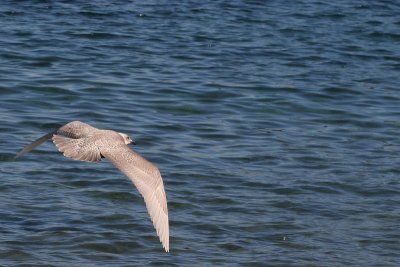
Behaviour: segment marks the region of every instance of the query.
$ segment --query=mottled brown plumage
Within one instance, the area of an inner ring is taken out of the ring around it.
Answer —
[[[47,140],[51,138],[58,149],[64,156],[83,161],[92,162],[100,161],[102,157],[107,158],[134,183],[145,200],[146,206],[152,221],[162,244],[166,251],[169,252],[169,228],[167,202],[162,178],[157,167],[130,149],[127,145],[133,142],[126,134],[120,133],[110,130],[101,130],[79,121],[73,121],[63,126],[54,132],[47,134],[33,142],[18,153],[15,158],[16,159],[27,153]]]

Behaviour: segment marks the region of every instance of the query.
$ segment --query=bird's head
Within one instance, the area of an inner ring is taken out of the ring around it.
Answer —
[[[126,145],[131,144],[135,145],[135,141],[131,139],[128,135],[123,133],[119,133],[119,135],[121,135]]]

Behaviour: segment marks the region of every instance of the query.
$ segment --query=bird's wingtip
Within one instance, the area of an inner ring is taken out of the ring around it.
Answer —
[[[17,154],[13,157],[13,159],[14,161],[20,158],[22,155],[23,154],[19,153]]]

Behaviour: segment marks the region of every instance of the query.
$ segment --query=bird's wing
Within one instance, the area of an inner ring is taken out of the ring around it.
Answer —
[[[94,132],[98,129],[87,124],[79,121],[73,121],[71,122],[66,124],[57,130],[57,134],[59,135],[63,135],[63,136],[75,139],[86,137],[93,133]]]
[[[123,144],[110,148],[106,146],[104,149],[100,148],[101,154],[108,159],[132,181],[143,197],[146,204],[147,209],[164,249],[168,252],[169,250],[169,228],[167,202],[162,177],[157,167]]]
[[[41,137],[30,144],[21,150],[14,158],[15,160],[24,155],[32,150],[36,147],[48,140],[52,138],[52,137],[55,132],[51,132]]]
[[[13,159],[17,159],[27,153],[34,149],[36,147],[48,140],[52,138],[54,134],[58,134],[67,137],[76,139],[79,138],[86,137],[93,132],[97,130],[97,129],[85,123],[83,123],[79,121],[75,121],[68,123],[57,130],[53,132],[47,134],[41,137],[30,144],[20,151]]]
[[[76,139],[63,136],[62,135],[54,134],[52,138],[54,143],[60,152],[62,152],[64,156],[72,158],[76,160],[91,162],[96,162],[101,160],[101,155],[100,151],[93,140],[93,137],[84,137]]]

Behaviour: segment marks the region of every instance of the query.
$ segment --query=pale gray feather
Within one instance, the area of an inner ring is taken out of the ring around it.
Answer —
[[[148,211],[161,242],[166,251],[169,252],[169,228],[167,202],[162,178],[157,167],[145,159],[125,145],[121,143],[121,145],[111,149],[107,146],[100,148],[101,154],[111,161],[114,165],[130,178],[144,198]]]
[[[69,123],[68,123],[57,130],[57,134],[76,139],[86,137],[100,129],[93,127],[88,124],[78,121],[73,121]]]
[[[72,138],[61,136],[63,135],[54,134],[52,138],[54,143],[60,152],[62,152],[64,156],[72,158],[76,160],[86,161],[91,162],[96,162],[101,160],[101,155],[99,149],[96,145],[93,139],[97,136],[89,136],[85,138],[74,139]]]
[[[15,160],[24,155],[32,150],[36,147],[48,140],[52,138],[52,137],[55,132],[51,132],[41,137],[30,144],[20,151],[14,158],[14,160]]]

